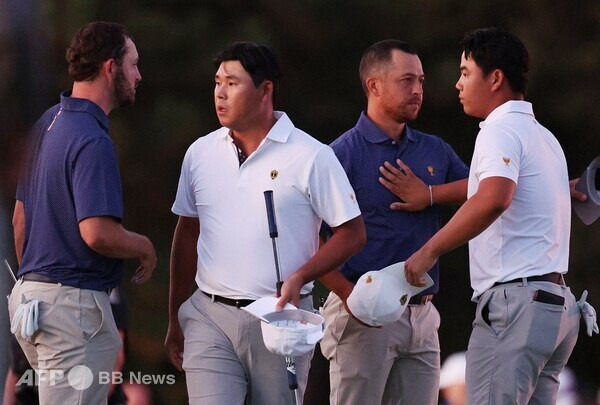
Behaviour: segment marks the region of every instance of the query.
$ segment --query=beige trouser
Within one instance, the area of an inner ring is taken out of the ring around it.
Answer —
[[[520,282],[506,284],[489,289],[480,296],[466,357],[467,361],[466,377],[467,403],[475,405],[499,404],[540,405],[555,404],[559,385],[558,377],[568,360],[577,340],[580,321],[580,313],[573,295],[568,287],[548,282]],[[559,305],[535,301],[534,297],[537,290],[543,290],[564,298],[564,305]]]
[[[178,315],[185,339],[183,361],[190,404],[209,405],[236,405],[241,404],[272,405],[283,405],[293,403],[294,393],[288,386],[285,357],[268,352],[263,342],[260,321],[246,312],[235,307],[213,301],[199,289],[180,307]],[[294,358],[296,362],[299,398],[303,398],[312,353]],[[301,300],[301,309],[312,310],[312,296]]]
[[[331,292],[324,306],[325,328],[325,335],[321,343],[321,350],[324,356],[330,360],[330,405],[362,404],[383,404],[432,405],[437,404],[439,384],[440,362],[438,331],[441,317],[431,302],[417,306],[408,306],[399,321],[379,328],[370,328],[362,325],[349,316],[338,296]]]
[[[109,373],[113,370],[116,358],[122,343],[112,313],[108,294],[104,292],[69,287],[58,284],[19,280],[15,285],[9,299],[9,313],[11,321],[23,296],[28,300],[39,299],[39,330],[31,337],[25,339],[21,336],[19,327],[15,335],[29,362],[38,375],[40,404],[63,405],[81,404],[86,405],[106,404],[109,385],[100,383],[99,372]]]

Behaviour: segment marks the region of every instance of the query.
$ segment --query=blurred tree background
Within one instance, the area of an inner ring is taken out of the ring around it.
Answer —
[[[353,125],[366,104],[358,78],[358,64],[363,50],[374,42],[388,38],[404,39],[418,47],[426,75],[425,102],[414,127],[444,137],[469,164],[479,121],[464,115],[454,85],[457,79],[462,34],[477,27],[496,26],[512,31],[523,40],[532,55],[528,100],[533,102],[537,118],[557,136],[566,154],[571,177],[577,177],[600,151],[600,90],[600,3],[596,0],[563,1],[557,0],[431,0],[411,1],[308,0],[296,1],[258,0],[127,0],[0,0],[0,205],[5,207],[5,216],[11,216],[16,179],[26,130],[45,109],[59,101],[59,92],[71,86],[63,54],[74,32],[85,23],[95,20],[123,22],[134,36],[140,55],[140,68],[143,78],[134,106],[111,113],[111,134],[118,148],[125,198],[125,226],[150,236],[157,248],[159,263],[152,280],[139,288],[124,280],[130,304],[129,369],[147,374],[176,373],[166,360],[162,345],[167,323],[168,271],[170,243],[177,217],[170,213],[183,156],[192,141],[218,127],[213,104],[213,55],[232,39],[269,43],[279,54],[285,70],[279,108],[287,112],[297,126],[327,144]],[[443,357],[466,348],[474,311],[468,277],[467,251],[466,246],[442,258],[442,290],[434,301],[442,314],[441,339]],[[600,309],[599,237],[600,223],[587,227],[573,215],[569,283],[578,298],[584,288],[590,290],[590,301]],[[600,344],[582,333],[569,365],[575,370],[583,392],[592,397],[600,383]],[[184,377],[178,374],[175,386],[152,386],[159,403],[181,403],[185,401]],[[135,263],[126,263],[128,274],[132,274]]]

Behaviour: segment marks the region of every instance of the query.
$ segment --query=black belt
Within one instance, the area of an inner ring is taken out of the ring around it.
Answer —
[[[409,305],[423,305],[432,300],[433,296],[434,295],[423,295],[421,296],[416,296],[412,297],[409,301]]]
[[[204,294],[212,300],[226,305],[233,306],[239,309],[240,308],[245,307],[249,305],[256,300],[244,299],[234,299],[223,297],[218,295],[210,294],[206,292],[202,291],[203,295]],[[306,294],[301,294],[300,299],[308,297],[312,295],[310,292]]]
[[[523,282],[525,280],[528,282],[532,282],[541,281],[550,282],[554,283],[558,285],[564,285],[564,279],[562,274],[557,272],[545,274],[544,275],[534,276],[527,277],[514,279],[509,281],[498,282],[494,283],[493,287],[506,284]]]
[[[25,281],[32,281],[49,283],[58,284],[59,282],[45,275],[37,273],[30,272],[25,274],[22,278]]]
[[[22,280],[25,281],[29,281],[40,282],[56,284],[61,284],[60,282],[40,273],[29,272],[22,276]],[[111,294],[112,288],[107,288],[109,289],[101,290],[109,295]]]

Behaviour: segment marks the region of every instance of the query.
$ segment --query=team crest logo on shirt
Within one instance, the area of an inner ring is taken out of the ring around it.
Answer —
[[[366,284],[372,283],[372,281],[373,281],[371,276],[368,276],[366,280]]]
[[[510,158],[508,157],[504,157],[502,158],[505,164],[506,165],[508,166],[510,162]]]
[[[434,174],[434,167],[432,166],[427,166],[427,169],[431,176],[434,176],[435,172]]]
[[[270,176],[273,181],[278,175],[278,171],[277,170],[273,170],[270,172]]]
[[[408,298],[407,294],[405,294],[400,298],[400,302],[403,307],[406,303],[408,299]]]

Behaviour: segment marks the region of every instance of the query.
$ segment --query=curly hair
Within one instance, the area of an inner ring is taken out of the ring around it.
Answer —
[[[68,72],[71,78],[76,81],[90,81],[95,79],[98,75],[103,62],[113,58],[119,67],[122,61],[122,57],[126,51],[126,38],[131,38],[125,26],[117,23],[105,22],[91,22],[82,27],[74,36],[69,47],[66,52],[66,59],[69,64]]]

